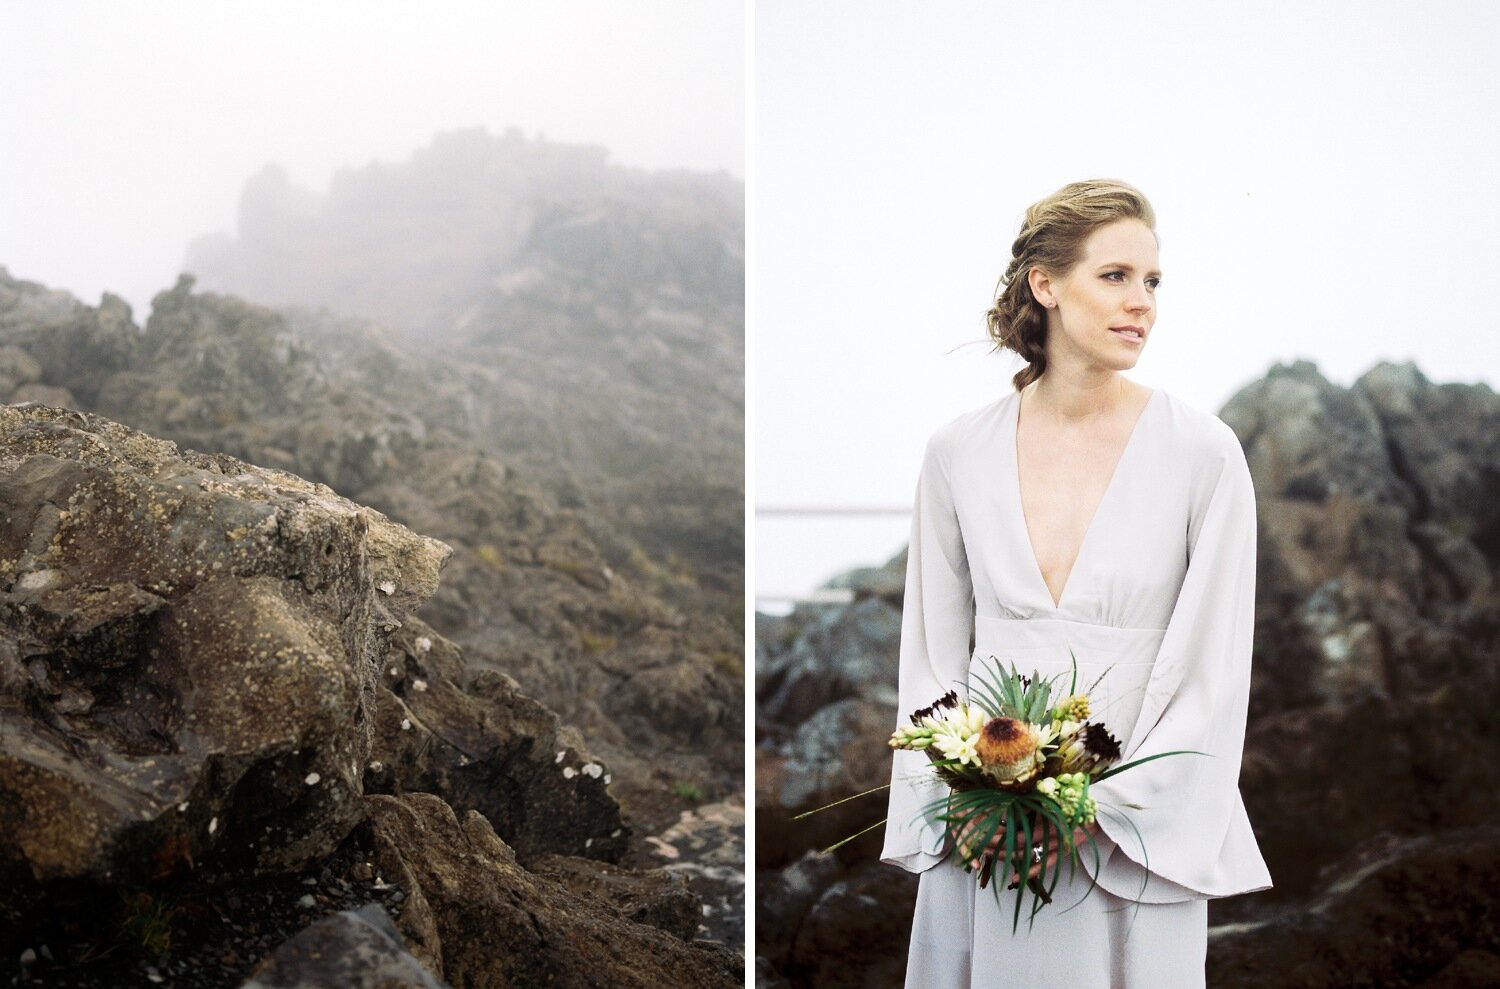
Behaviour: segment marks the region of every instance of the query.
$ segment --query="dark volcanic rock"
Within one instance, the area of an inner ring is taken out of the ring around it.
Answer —
[[[735,952],[714,946],[692,944],[654,927],[636,923],[617,912],[603,913],[598,897],[583,899],[563,886],[521,869],[513,852],[496,835],[483,816],[471,810],[460,821],[449,806],[432,795],[411,794],[404,797],[374,796],[368,798],[376,863],[384,876],[412,893],[398,926],[415,946],[412,952],[456,987],[596,986],[647,987],[663,986],[718,987],[742,982],[743,962]]]
[[[793,864],[778,870],[765,870],[757,875],[756,943],[766,954],[763,960],[779,969],[784,967],[799,927],[807,912],[823,892],[836,881],[845,870],[838,857],[809,851]]]
[[[1493,950],[1500,940],[1500,830],[1494,826],[1411,839],[1374,838],[1340,864],[1340,877],[1299,910],[1273,920],[1220,927],[1211,931],[1208,969],[1209,983],[1219,989],[1270,985],[1317,989],[1352,986],[1378,986],[1388,989],[1492,986],[1499,967]]]
[[[688,888],[685,880],[665,871],[644,873],[609,867],[593,861],[566,856],[548,856],[535,863],[535,874],[560,884],[581,898],[597,900],[637,923],[657,928],[685,940],[697,938],[702,914],[702,900]]]
[[[603,763],[591,758],[577,730],[561,724],[556,714],[522,693],[513,679],[496,672],[480,673],[465,692],[455,684],[463,663],[455,647],[417,619],[412,619],[395,635],[381,675],[373,754],[366,777],[366,792],[440,792],[457,811],[480,810],[523,862],[548,852],[619,861],[629,839],[616,801],[606,792],[611,777]]]
[[[723,173],[649,172],[612,165],[603,149],[468,130],[441,134],[407,161],[376,163],[336,174],[326,195],[294,188],[280,169],[269,168],[248,182],[240,203],[237,236],[214,236],[192,245],[184,265],[208,287],[273,306],[319,308],[376,322],[434,350],[435,343],[462,359],[473,379],[459,417],[484,434],[502,456],[549,480],[557,497],[586,503],[632,533],[658,561],[682,560],[738,595],[743,586],[744,186]]]
[[[402,652],[372,698],[378,746],[356,769],[372,791],[438,790],[461,810],[482,809],[524,862],[554,852],[640,864],[658,856],[642,835],[658,838],[692,807],[710,807],[743,794],[744,186],[727,175],[645,172],[610,164],[606,151],[472,131],[440,136],[406,162],[374,165],[337,175],[326,195],[299,191],[272,169],[246,186],[237,234],[196,244],[187,266],[210,288],[228,288],[248,298],[198,291],[191,275],[155,297],[142,327],[114,295],[94,307],[0,271],[0,402],[34,400],[95,412],[175,443],[298,474],[453,548],[443,581],[421,611],[430,628],[462,649],[463,663],[434,672]],[[672,867],[704,865],[689,881],[709,901],[714,935],[732,942],[744,912],[721,901],[744,882],[722,880],[718,852],[685,851]],[[551,722],[524,694],[558,714]]]
[[[789,648],[757,672],[757,706],[766,721],[796,726],[826,704],[859,694],[894,706],[896,699],[895,671],[898,660],[893,647],[899,640],[901,609],[879,598],[862,598],[846,608],[807,609],[808,617]]]
[[[885,865],[868,862],[823,891],[800,923],[787,964],[787,971],[796,982],[832,989],[873,989],[900,984],[904,975],[916,881],[913,877]],[[847,964],[849,958],[862,959],[858,967]]]
[[[390,631],[434,589],[448,549],[297,477],[249,466],[230,457],[193,454],[94,416],[41,407],[0,408],[0,789],[0,828],[7,836],[0,855],[24,863],[36,880],[70,878],[159,879],[207,860],[285,870],[328,854],[362,815],[360,781],[369,750],[378,672]]]
[[[390,917],[376,904],[358,910],[341,912],[320,920],[277,949],[270,959],[258,967],[241,989],[447,989],[446,984],[436,979],[407,951]]]

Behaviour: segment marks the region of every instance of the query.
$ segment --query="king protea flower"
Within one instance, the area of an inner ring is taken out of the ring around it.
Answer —
[[[1040,740],[1040,736],[1035,725],[1017,719],[999,717],[988,720],[980,733],[975,747],[985,773],[998,783],[1026,780],[1037,769]]]
[[[1102,724],[1085,723],[1061,749],[1059,753],[1063,760],[1063,772],[1073,772],[1092,773],[1118,759],[1121,753],[1120,744]]]

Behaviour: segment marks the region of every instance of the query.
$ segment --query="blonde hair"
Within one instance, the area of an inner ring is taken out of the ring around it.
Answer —
[[[1155,212],[1142,192],[1119,180],[1097,179],[1071,183],[1029,207],[1011,250],[1012,257],[998,283],[995,302],[986,315],[987,330],[997,349],[1011,349],[1028,362],[1012,379],[1018,391],[1039,378],[1046,370],[1046,308],[1033,297],[1028,278],[1031,268],[1040,268],[1052,277],[1065,277],[1080,260],[1085,239],[1098,227],[1127,217],[1139,220],[1155,231]]]

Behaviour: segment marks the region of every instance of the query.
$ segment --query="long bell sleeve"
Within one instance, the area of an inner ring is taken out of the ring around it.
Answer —
[[[973,591],[965,547],[954,503],[949,471],[952,433],[941,429],[927,443],[916,492],[909,545],[899,655],[898,726],[915,710],[930,704],[951,689],[965,695],[973,612]],[[940,864],[947,851],[944,823],[922,810],[932,801],[947,795],[948,787],[934,777],[927,755],[898,749],[894,756],[882,861],[916,873]]]
[[[1172,755],[1128,770],[1093,787],[1101,829],[1125,855],[1151,873],[1200,897],[1226,896],[1269,888],[1272,881],[1251,829],[1238,786],[1245,734],[1251,672],[1256,566],[1257,524],[1254,489],[1244,453],[1232,429],[1215,419],[1207,449],[1192,477],[1188,567],[1159,650],[1138,723],[1121,762],[1175,750],[1195,750],[1209,755]],[[1123,811],[1140,834],[1120,820]]]

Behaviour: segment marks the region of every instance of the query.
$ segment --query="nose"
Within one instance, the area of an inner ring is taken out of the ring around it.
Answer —
[[[1142,313],[1150,311],[1154,305],[1154,300],[1143,282],[1134,282],[1127,303],[1128,308],[1133,312]]]

